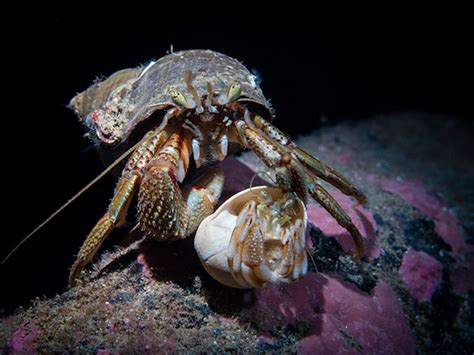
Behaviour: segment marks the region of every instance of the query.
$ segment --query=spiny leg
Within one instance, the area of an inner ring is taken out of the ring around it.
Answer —
[[[363,205],[367,204],[367,197],[358,189],[354,186],[341,174],[332,168],[326,165],[302,149],[296,146],[292,149],[294,153],[298,158],[313,174],[329,183],[340,190],[340,191],[349,196],[353,196],[357,200],[359,204]]]
[[[355,257],[359,257],[363,255],[364,250],[362,238],[357,228],[342,208],[332,196],[318,184],[308,171],[302,166],[294,156],[289,153],[289,149],[280,144],[276,144],[268,138],[262,135],[243,121],[238,121],[236,124],[239,133],[247,144],[268,167],[275,169],[277,176],[277,183],[284,189],[288,191],[294,191],[306,205],[307,201],[306,196],[307,192],[330,213],[342,227],[348,230],[354,240],[356,247]],[[280,177],[277,175],[280,170]]]
[[[275,171],[278,185],[285,190],[294,192],[306,205],[308,201],[308,193],[305,180],[305,169],[298,160],[293,158],[289,149],[285,147],[276,145],[274,142],[251,127],[243,121],[237,121],[236,126],[239,134],[242,140],[267,166]]]
[[[163,144],[167,137],[167,133],[164,131],[157,133],[149,132],[145,137],[144,141],[135,151],[130,158],[124,170],[115,190],[114,195],[107,211],[91,231],[81,248],[75,262],[72,267],[69,278],[69,284],[71,288],[76,284],[76,280],[84,267],[93,257],[103,242],[109,235],[114,228],[124,222],[131,201],[141,179],[143,167],[147,164],[150,159],[152,154]]]
[[[133,175],[129,178],[122,178],[119,182],[118,188],[115,193],[114,197],[109,205],[108,210],[95,226],[88,236],[86,240],[83,244],[80,250],[76,260],[71,269],[69,280],[70,287],[75,286],[76,280],[83,268],[92,258],[96,253],[100,246],[117,224],[119,224],[121,220],[125,218],[125,214],[137,185],[138,179],[138,175]]]
[[[333,197],[320,185],[311,177],[307,174],[309,192],[314,199],[338,222],[338,224],[347,230],[353,238],[355,245],[355,252],[354,257],[359,258],[363,256],[364,252],[364,243],[361,235],[359,231],[345,211]]]
[[[183,190],[183,194],[186,205],[186,211],[184,212],[188,217],[188,222],[186,230],[179,231],[180,235],[185,237],[195,232],[203,220],[208,216],[213,213],[216,205],[222,193],[224,182],[224,173],[222,169],[218,168],[213,168],[207,170],[203,176],[191,186],[186,186]]]
[[[279,129],[272,125],[261,117],[256,115],[253,120],[255,125],[280,146],[284,146],[291,147],[292,152],[304,165],[310,172],[328,182],[340,190],[345,194],[356,198],[360,204],[366,204],[367,200],[366,196],[337,171],[326,165],[302,149],[298,147],[284,134]],[[320,186],[310,174],[306,174],[307,184],[311,196],[327,210],[336,220],[342,227],[348,230],[354,241],[356,248],[355,257],[357,258],[362,256],[364,252],[364,246],[362,238],[359,231],[346,213],[333,197],[321,186]]]
[[[222,169],[209,169],[204,176],[193,185],[184,188],[182,192],[169,170],[165,168],[161,171],[150,170],[150,175],[140,189],[139,198],[139,211],[138,218],[142,228],[146,234],[159,241],[180,239],[191,235],[208,215],[212,214],[222,192],[224,181],[224,175]]]
[[[191,187],[184,188],[182,193],[178,183],[184,178],[189,162],[189,137],[175,132],[150,163],[145,174],[144,180],[140,188],[138,204],[138,218],[142,228],[146,234],[158,240],[172,240],[187,237],[195,231],[203,219],[212,213],[222,191],[224,179],[223,172],[219,169],[211,169]]]
[[[276,127],[258,115],[254,115],[252,122],[256,125],[255,126],[265,133],[268,137],[282,146],[291,148],[292,153],[303,163],[305,167],[309,169],[313,174],[331,184],[347,195],[355,197],[360,204],[367,204],[367,199],[363,193],[355,187],[343,176],[339,173],[299,147],[298,147],[282,132]]]

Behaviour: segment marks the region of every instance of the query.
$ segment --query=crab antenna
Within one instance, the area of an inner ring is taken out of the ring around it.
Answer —
[[[195,88],[192,84],[192,71],[190,70],[186,70],[184,76],[184,80],[187,86],[188,91],[192,94],[194,100],[197,106],[198,107],[202,107],[201,99],[200,98]]]
[[[318,272],[318,269],[316,265],[315,261],[307,244],[305,245],[305,249],[307,253],[311,260],[315,270],[315,272]]]
[[[268,177],[271,182],[276,186],[276,182],[271,175],[267,172],[255,172],[252,177],[249,183],[249,187],[250,189],[253,188],[253,183],[255,179],[257,176],[260,177],[264,175]]]
[[[207,82],[207,92],[208,90],[207,102],[214,105],[218,105],[218,101],[214,96],[214,90],[211,83],[209,82]]]
[[[5,264],[8,260],[20,247],[22,245],[42,228],[56,216],[96,183],[114,168],[125,158],[129,155],[142,143],[143,139],[129,149],[124,153],[96,177],[78,192],[58,209],[54,212],[45,220],[15,246],[10,252],[3,260],[0,264]]]

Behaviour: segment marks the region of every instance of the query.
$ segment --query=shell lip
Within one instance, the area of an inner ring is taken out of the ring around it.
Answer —
[[[268,274],[268,268],[264,267],[265,273],[264,280],[245,281],[239,282],[240,277],[236,277],[231,270],[232,266],[229,263],[229,249],[231,245],[232,236],[244,208],[249,201],[255,201],[265,197],[260,194],[264,191],[269,194],[274,201],[280,200],[285,197],[286,192],[277,187],[261,186],[257,186],[239,192],[234,195],[225,201],[217,210],[202,221],[196,233],[194,241],[194,246],[203,266],[210,276],[219,282],[227,286],[237,288],[244,288],[263,287],[266,282],[290,282],[286,278],[285,274],[278,275]],[[306,207],[300,199],[296,198],[295,218],[292,223],[303,224],[303,228],[306,229],[307,214]],[[246,269],[246,265],[237,260],[242,269]],[[297,266],[297,272],[304,272],[304,260],[302,270]],[[256,285],[261,281],[264,283],[260,286]],[[243,273],[248,274],[248,270]],[[304,236],[302,236],[304,243]]]

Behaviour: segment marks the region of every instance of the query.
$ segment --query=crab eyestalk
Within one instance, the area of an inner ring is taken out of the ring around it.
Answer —
[[[268,283],[289,283],[299,280],[307,273],[307,259],[305,246],[306,211],[302,201],[288,193],[283,193],[281,189],[262,186],[245,190],[235,195],[228,200],[213,214],[204,220],[196,233],[195,242],[195,248],[206,270],[214,279],[228,286],[236,288],[250,288],[263,287]]]

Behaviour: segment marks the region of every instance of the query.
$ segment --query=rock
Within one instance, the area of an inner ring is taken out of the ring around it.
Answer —
[[[30,305],[0,319],[0,351],[26,353],[78,352],[95,353],[233,352],[244,353],[262,352],[327,354],[331,353],[365,353],[410,354],[444,353],[473,354],[474,257],[470,221],[473,205],[468,194],[474,183],[474,155],[471,151],[473,127],[453,118],[401,113],[327,127],[295,140],[296,143],[345,175],[368,196],[368,206],[356,206],[355,201],[322,182],[362,232],[367,248],[366,256],[357,261],[351,257],[353,244],[349,234],[317,204],[309,204],[308,215],[313,225],[308,228],[308,246],[315,265],[304,279],[294,284],[247,291],[231,289],[216,283],[203,269],[194,250],[192,238],[170,243],[158,243],[129,236],[120,250],[104,253],[94,260],[95,269],[85,276],[81,285],[70,290],[57,290],[59,296],[34,300]],[[223,162],[227,178],[223,199],[247,187],[257,171],[269,171],[250,152]],[[271,179],[263,175],[255,178],[253,186],[270,183]],[[49,278],[64,277],[64,270],[57,274],[47,274]]]
[[[426,253],[421,251],[408,250],[404,256],[400,270],[400,274],[403,280],[409,289],[411,295],[417,299],[423,301],[430,301],[433,293],[439,286],[442,280],[442,264]]]
[[[336,277],[323,274],[310,273],[300,282],[286,286],[277,286],[273,285],[261,290],[255,290],[255,303],[240,313],[244,318],[255,323],[262,332],[275,334],[275,329],[284,329],[291,325],[301,338],[298,343],[299,353],[343,353],[347,351],[360,351],[364,353],[388,353],[411,354],[415,352],[415,342],[399,301],[390,286],[383,282],[378,283],[370,295],[359,290],[352,284],[340,280]]]

